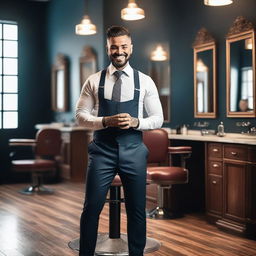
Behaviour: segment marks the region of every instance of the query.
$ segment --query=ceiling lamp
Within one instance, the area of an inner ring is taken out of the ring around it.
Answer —
[[[204,4],[210,6],[221,6],[228,5],[233,3],[233,0],[204,0]]]
[[[129,0],[128,6],[125,8],[121,10],[121,18],[124,20],[139,20],[145,18],[145,14],[143,9],[139,8],[135,2],[135,0]]]
[[[249,39],[245,39],[245,49],[248,50],[252,50],[253,46],[252,48],[253,45],[252,38],[247,38]]]
[[[168,56],[167,52],[165,51],[161,45],[158,45],[154,51],[152,51],[151,56],[150,60],[151,59],[153,61],[163,61],[167,60]]]
[[[75,30],[77,35],[92,35],[97,33],[97,30],[95,25],[93,24],[92,23],[88,15],[84,15],[80,23],[76,25]],[[85,2],[85,6],[87,7],[86,4],[86,0]],[[89,8],[84,8],[87,10]]]

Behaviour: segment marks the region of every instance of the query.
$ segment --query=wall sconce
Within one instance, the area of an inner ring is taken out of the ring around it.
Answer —
[[[245,49],[248,50],[252,50],[253,46],[252,48],[253,45],[252,38],[247,38],[249,39],[245,39]]]
[[[166,51],[165,51],[161,45],[157,45],[156,49],[152,51],[150,59],[153,61],[166,61],[168,59],[168,55]]]
[[[95,25],[93,24],[92,23],[88,15],[84,15],[80,23],[76,25],[75,30],[77,35],[92,35],[97,33],[97,30]],[[86,5],[86,0],[85,2],[85,7]],[[89,8],[85,8],[86,10]]]
[[[121,18],[124,20],[139,20],[145,18],[145,14],[143,9],[139,8],[135,2],[135,0],[129,0],[128,5],[127,7],[121,10]]]
[[[233,3],[233,0],[204,0],[204,4],[210,6],[221,6],[228,5]]]

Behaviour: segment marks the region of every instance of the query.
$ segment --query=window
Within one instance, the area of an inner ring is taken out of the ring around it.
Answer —
[[[242,78],[241,95],[241,99],[244,100],[244,99],[248,101],[248,109],[251,110],[254,108],[253,95],[253,71],[251,67],[246,67],[242,68]]]
[[[16,22],[2,21],[0,19],[0,129],[14,129],[18,127],[18,27]]]

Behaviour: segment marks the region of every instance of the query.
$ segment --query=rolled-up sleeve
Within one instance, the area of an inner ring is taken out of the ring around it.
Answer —
[[[98,107],[98,101],[95,96],[97,92],[95,91],[95,87],[89,77],[84,84],[79,98],[76,105],[76,117],[78,125],[86,128],[92,130],[96,130],[103,129],[102,118],[104,117],[97,117]]]
[[[145,130],[161,128],[161,127],[163,123],[163,113],[162,106],[160,101],[158,92],[155,84],[151,78],[147,77],[145,94],[144,99],[144,103],[143,101],[144,108],[147,114],[147,118],[139,118],[139,125],[138,130]]]

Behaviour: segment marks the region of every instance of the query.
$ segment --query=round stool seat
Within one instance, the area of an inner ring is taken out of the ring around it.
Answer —
[[[111,184],[111,186],[122,186],[122,183],[119,175],[116,175],[113,180]]]
[[[56,162],[52,160],[44,159],[30,159],[28,160],[14,160],[12,161],[13,169],[14,167],[16,171],[44,171],[44,169],[48,170],[56,167]]]
[[[148,167],[147,170],[147,179],[149,183],[162,184],[170,184],[168,185],[175,184],[186,183],[188,179],[188,173],[187,169],[180,167],[160,166],[156,166],[158,167]]]

